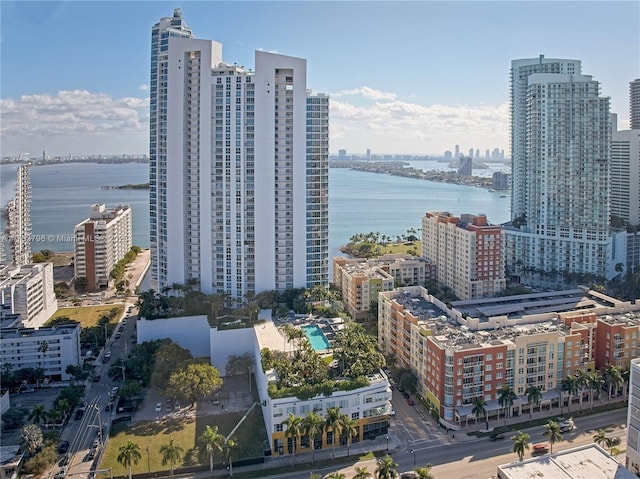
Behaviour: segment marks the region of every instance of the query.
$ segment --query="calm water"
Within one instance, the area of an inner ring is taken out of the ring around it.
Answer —
[[[356,233],[376,232],[393,237],[404,234],[411,228],[419,229],[422,216],[428,211],[449,211],[457,215],[464,213],[485,213],[491,223],[501,223],[509,220],[509,198],[500,198],[501,192],[490,192],[485,189],[343,169],[331,168],[329,176],[330,192],[329,212],[330,236],[330,257],[339,255],[339,247],[347,242]],[[70,240],[75,225],[87,217],[91,203],[105,203],[109,207],[119,203],[130,204],[133,215],[133,243],[142,247],[149,247],[149,218],[148,190],[101,190],[100,186],[144,183],[148,182],[148,163],[111,164],[77,163],[31,167],[32,197],[31,213],[34,239],[33,252],[47,248],[57,252],[73,250]],[[0,199],[3,207],[14,192],[16,166],[3,164],[0,174]],[[416,162],[410,166],[432,169],[430,162]],[[432,162],[441,169],[447,164]]]

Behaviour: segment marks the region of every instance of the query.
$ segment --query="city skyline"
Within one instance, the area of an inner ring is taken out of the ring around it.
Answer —
[[[2,157],[28,153],[39,158],[45,149],[50,155],[147,154],[148,125],[149,51],[149,29],[157,19],[178,6],[183,10],[195,35],[224,43],[223,61],[252,68],[255,49],[306,58],[309,62],[308,88],[331,95],[330,153],[343,149],[359,155],[370,149],[373,154],[421,154],[440,155],[460,143],[462,150],[501,148],[509,157],[508,65],[513,58],[544,56],[581,58],[585,69],[601,84],[603,96],[611,96],[612,111],[618,114],[619,129],[629,128],[628,84],[639,76],[640,5],[636,2],[214,2],[117,2],[118,8],[107,2],[1,2],[2,19]],[[272,28],[265,18],[276,19],[290,28]],[[595,35],[595,31],[611,31],[615,35]],[[326,21],[309,23],[311,17]]]

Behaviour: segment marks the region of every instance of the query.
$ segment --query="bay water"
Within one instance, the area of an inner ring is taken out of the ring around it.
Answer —
[[[395,238],[421,226],[421,219],[427,211],[448,211],[456,215],[464,213],[486,214],[490,223],[499,224],[509,220],[509,197],[504,197],[504,192],[493,192],[481,188],[331,167],[329,174],[329,258],[340,254],[339,250],[354,234],[375,232]],[[149,246],[149,198],[147,189],[102,189],[101,186],[148,183],[150,166],[146,163],[109,164],[93,163],[66,163],[31,167],[32,198],[31,213],[34,252],[46,249],[60,252],[73,250],[73,227],[88,217],[91,204],[104,203],[109,207],[119,204],[130,204],[133,216],[133,243],[144,248]],[[16,165],[1,165],[0,170],[0,201],[3,208],[14,193]],[[410,162],[411,167],[427,169],[446,169],[446,164],[434,162]],[[489,174],[490,170],[474,170],[474,175]]]

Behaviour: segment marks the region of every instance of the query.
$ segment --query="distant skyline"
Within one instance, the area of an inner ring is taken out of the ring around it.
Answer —
[[[224,2],[112,1],[0,2],[0,115],[0,152],[3,157],[27,153],[39,158],[45,149],[49,155],[148,154],[148,93],[151,26],[164,16],[171,16],[174,8],[181,8],[185,19],[197,38],[214,40],[223,44],[223,61],[253,67],[255,49],[305,58],[308,62],[308,88],[330,95],[330,153],[346,148],[348,154],[418,154],[441,155],[459,144],[461,152],[499,148],[509,157],[509,72],[511,59],[545,57],[581,59],[584,72],[600,82],[602,95],[611,97],[612,112],[618,114],[618,129],[629,129],[628,82],[640,77],[640,1],[492,2],[470,1],[430,2],[360,2],[246,1]]]

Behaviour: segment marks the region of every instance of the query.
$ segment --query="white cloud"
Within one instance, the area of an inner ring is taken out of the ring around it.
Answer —
[[[143,84],[138,87],[138,90],[144,91],[148,91],[149,87],[148,88],[148,84]]]
[[[47,94],[25,95],[17,99],[0,99],[0,108],[3,120],[0,129],[3,145],[3,154],[13,155],[12,147],[24,151],[24,144],[31,145],[37,150],[46,148],[48,144],[60,144],[62,137],[67,138],[68,150],[75,152],[74,141],[90,143],[91,138],[112,139],[115,150],[122,151],[117,145],[117,137],[138,135],[142,138],[148,138],[148,98],[113,98],[103,93],[93,93],[86,90],[73,90],[61,91],[54,95]],[[77,150],[77,154],[91,153]]]
[[[499,148],[507,150],[509,115],[508,104],[471,106],[465,105],[454,106],[437,104],[425,105],[413,102],[398,100],[395,94],[382,92],[365,87],[333,93],[330,103],[330,148],[333,153],[340,148],[345,148],[352,153],[362,153],[368,148],[378,153],[441,154],[446,150],[453,150],[455,144],[459,144],[464,152],[469,148],[480,149],[483,155],[485,149]],[[346,95],[358,95],[377,100],[385,100],[363,105],[350,102]]]
[[[360,95],[366,98],[374,100],[394,100],[398,97],[395,93],[385,92],[378,90],[365,86],[357,88],[348,90],[343,90],[331,95],[335,97],[348,96],[355,96]]]

